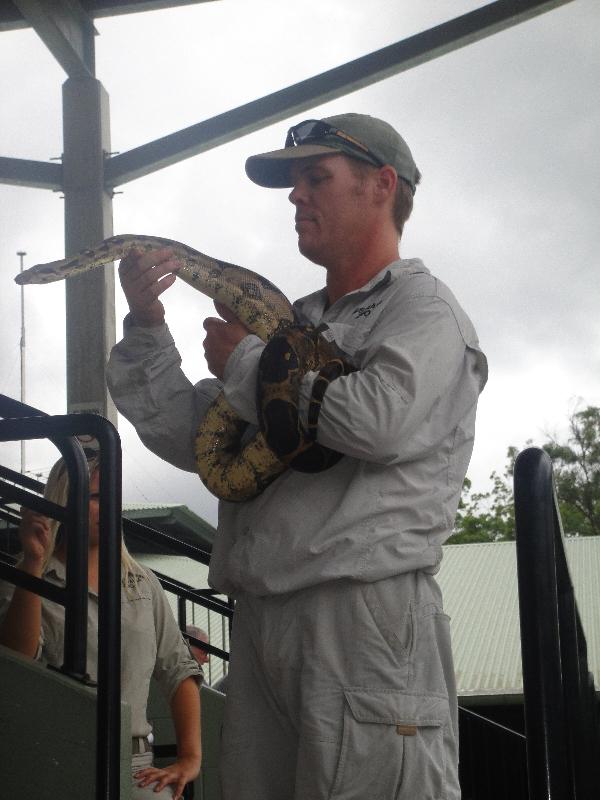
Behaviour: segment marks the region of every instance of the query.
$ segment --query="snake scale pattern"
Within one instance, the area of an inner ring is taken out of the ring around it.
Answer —
[[[250,441],[241,445],[248,424],[238,416],[221,393],[213,403],[197,429],[195,441],[195,454],[198,474],[209,490],[222,500],[238,502],[255,498],[276,478],[289,467],[303,472],[319,472],[332,466],[342,455],[316,443],[316,430],[321,401],[330,381],[352,369],[334,342],[328,340],[326,327],[296,326],[292,306],[282,292],[264,277],[247,269],[212,257],[174,240],[143,235],[123,235],[111,237],[68,258],[34,266],[15,277],[17,284],[36,284],[58,281],[122,259],[132,250],[143,251],[171,248],[174,256],[182,265],[176,276],[197,290],[228,307],[249,330],[267,343],[260,361],[257,388],[257,401],[260,429]],[[298,404],[300,382],[307,371],[318,371],[309,405],[307,431],[300,423]]]

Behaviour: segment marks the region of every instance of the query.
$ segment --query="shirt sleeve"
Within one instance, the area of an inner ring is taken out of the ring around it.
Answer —
[[[383,464],[395,463],[420,457],[437,446],[474,406],[487,377],[485,357],[477,347],[467,342],[450,306],[438,296],[417,296],[384,314],[356,355],[360,368],[355,372],[332,381],[326,391],[319,416],[317,439],[321,444],[355,458]],[[308,373],[302,383],[301,410],[306,414],[315,373]]]
[[[112,350],[107,369],[107,384],[118,411],[133,424],[143,443],[160,458],[186,471],[196,472],[194,441],[198,425],[207,410],[222,389],[222,384],[215,379],[204,379],[194,386],[181,370],[181,358],[166,324],[155,328],[144,328],[131,325],[127,317],[124,326],[124,338]]]
[[[256,389],[259,360],[265,346],[264,342],[258,337],[254,335],[249,335],[242,339],[231,354],[226,364],[224,375],[224,392],[226,400],[241,418],[250,424],[257,425],[258,419],[256,405]]]
[[[188,645],[177,625],[164,591],[155,575],[146,569],[147,576],[151,586],[157,648],[157,653],[153,675],[165,696],[169,701],[182,681],[189,677],[195,678],[199,684],[205,679],[202,670],[192,655]]]

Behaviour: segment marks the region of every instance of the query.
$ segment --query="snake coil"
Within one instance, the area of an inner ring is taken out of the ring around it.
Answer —
[[[68,258],[34,266],[14,277],[18,284],[47,283],[64,279],[124,258],[132,250],[147,251],[169,247],[182,266],[176,275],[204,294],[228,307],[247,328],[267,343],[260,360],[257,385],[257,405],[260,429],[250,441],[241,445],[247,425],[229,405],[222,392],[211,405],[198,428],[195,439],[195,455],[198,474],[210,492],[222,500],[238,502],[255,498],[276,478],[289,467],[303,472],[319,472],[335,464],[342,455],[316,443],[316,434],[320,405],[329,382],[351,370],[339,348],[327,337],[327,326],[296,326],[292,306],[282,292],[267,279],[245,268],[216,259],[174,240],[143,235],[122,235],[111,237]],[[317,371],[308,410],[308,429],[303,428],[298,407],[301,379],[309,371]]]

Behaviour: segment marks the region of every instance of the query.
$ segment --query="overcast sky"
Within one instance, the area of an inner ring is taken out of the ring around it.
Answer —
[[[479,491],[488,489],[491,470],[503,470],[507,446],[544,441],[547,432],[561,434],[575,402],[600,405],[599,365],[600,137],[600,7],[597,0],[575,0],[538,18],[301,115],[301,119],[354,111],[382,117],[392,123],[407,140],[424,177],[400,248],[403,257],[421,257],[432,272],[448,284],[473,320],[490,363],[490,380],[480,400],[475,449],[468,474]],[[122,152],[307,78],[484,4],[455,0],[371,0],[307,0],[299,5],[270,0],[220,0],[210,3],[96,21],[96,73],[110,96],[112,149]],[[124,186],[114,201],[114,233],[152,234],[176,239],[220,258],[245,265],[267,276],[292,299],[321,287],[324,271],[299,257],[287,191],[256,188],[244,175],[246,156],[282,146],[290,119]],[[0,33],[0,98],[3,110],[0,132],[0,155],[45,160],[61,155],[61,87],[66,75],[32,31]],[[52,192],[0,185],[0,392],[19,399],[20,290],[12,280],[19,268],[18,250],[26,250],[25,267],[63,256],[63,200]],[[49,413],[65,414],[64,284],[26,287],[26,402]],[[166,465],[143,449],[129,424],[119,421],[124,451],[124,498],[126,502],[183,502],[214,524],[217,504],[196,478]],[[207,374],[202,353],[202,318],[212,313],[212,302],[181,282],[166,294],[167,318],[183,356],[184,369],[193,381]],[[51,445],[29,444],[26,469],[45,472],[56,454]],[[19,444],[2,444],[2,463],[19,469]],[[117,290],[117,317],[125,314],[123,295]]]

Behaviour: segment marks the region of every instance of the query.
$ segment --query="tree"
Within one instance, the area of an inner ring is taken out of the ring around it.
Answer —
[[[491,473],[492,488],[489,492],[471,494],[471,481],[466,477],[463,487],[455,524],[455,532],[448,540],[447,544],[456,544],[480,542],[492,542],[514,539],[514,512],[511,482],[514,457],[511,453],[514,448],[509,448],[509,463],[502,478],[495,471]]]
[[[582,410],[574,410],[569,414],[568,437],[564,444],[551,435],[543,447],[552,459],[555,488],[565,535],[570,536],[600,535],[600,407],[589,406]],[[507,462],[502,477],[494,471],[491,475],[492,487],[489,492],[471,493],[471,482],[467,477],[464,483],[455,524],[455,532],[448,540],[449,544],[476,542],[494,542],[514,539],[513,471],[518,448],[510,446],[507,452]]]
[[[556,492],[565,535],[577,536],[600,535],[600,407],[589,406],[581,411],[574,411],[569,418],[569,437],[566,443],[562,444],[552,437],[543,447],[552,459]]]

